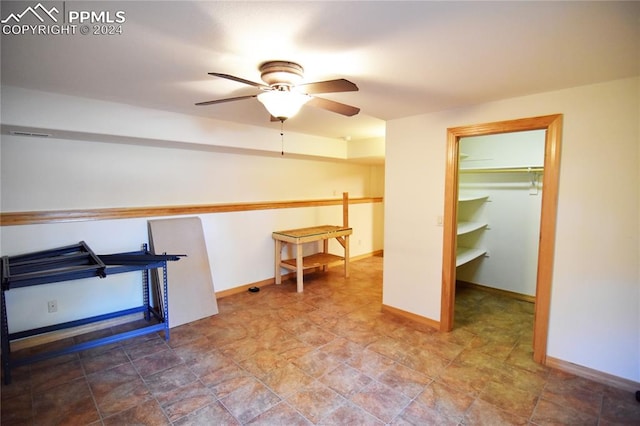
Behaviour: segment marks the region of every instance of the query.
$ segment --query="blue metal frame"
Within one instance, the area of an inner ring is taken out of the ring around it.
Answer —
[[[180,255],[155,255],[148,253],[146,243],[141,251],[123,253],[112,255],[96,256],[83,241],[76,245],[18,256],[3,257],[0,266],[2,278],[1,301],[1,332],[2,368],[5,384],[11,384],[11,368],[128,339],[163,330],[166,342],[170,339],[169,324],[168,285],[167,261],[179,260]],[[5,291],[16,288],[97,276],[102,277],[112,274],[124,273],[142,270],[143,305],[129,309],[19,332],[9,333],[6,305]],[[142,312],[146,321],[150,321],[152,316],[160,322],[151,325],[105,337],[38,354],[33,356],[13,360],[11,356],[10,342],[14,340],[129,315]],[[162,267],[163,305],[153,309],[150,303],[149,288],[151,284],[149,270]]]

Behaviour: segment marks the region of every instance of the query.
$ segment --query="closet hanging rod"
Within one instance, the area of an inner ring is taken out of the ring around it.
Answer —
[[[459,173],[539,173],[544,172],[544,167],[505,167],[503,168],[463,168],[459,169]]]

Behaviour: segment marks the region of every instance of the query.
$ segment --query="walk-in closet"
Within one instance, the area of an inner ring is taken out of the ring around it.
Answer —
[[[460,139],[457,240],[456,249],[456,278],[459,284],[499,290],[520,299],[535,301],[542,194],[542,179],[544,171],[545,130],[535,130],[483,136],[464,137]]]
[[[530,362],[534,357],[535,303],[537,279],[539,238],[542,206],[542,179],[544,171],[545,130],[535,130],[487,135],[462,137],[459,141],[456,242],[455,326],[476,335],[476,345],[483,346],[483,352],[513,365]]]

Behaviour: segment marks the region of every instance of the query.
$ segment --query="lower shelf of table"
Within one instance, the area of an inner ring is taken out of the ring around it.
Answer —
[[[318,268],[336,262],[343,261],[344,257],[339,256],[327,253],[317,253],[307,256],[303,257],[303,269]],[[288,269],[293,270],[297,270],[296,262],[296,258],[292,259],[288,259],[281,262],[281,266]]]

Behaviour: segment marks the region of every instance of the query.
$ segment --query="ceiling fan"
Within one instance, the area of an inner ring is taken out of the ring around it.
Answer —
[[[246,84],[261,89],[263,93],[195,103],[195,105],[202,106],[253,98],[257,98],[265,107],[272,116],[272,121],[284,121],[296,114],[304,104],[316,107],[347,116],[352,116],[359,113],[359,108],[323,98],[312,96],[317,94],[356,91],[360,90],[355,84],[345,79],[339,79],[301,84],[303,77],[304,70],[299,64],[287,61],[269,61],[260,65],[261,78],[266,84],[258,83],[227,74],[211,72],[207,74]]]

